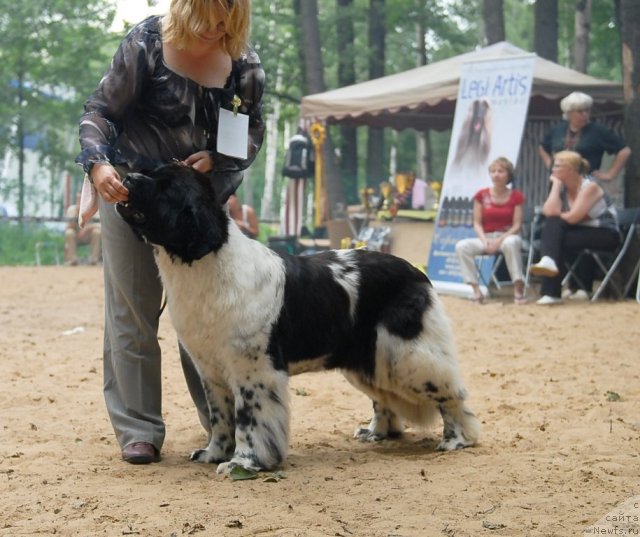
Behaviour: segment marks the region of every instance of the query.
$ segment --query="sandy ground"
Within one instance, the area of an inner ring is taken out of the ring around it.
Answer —
[[[353,428],[369,419],[370,402],[335,373],[301,375],[291,380],[292,426],[289,458],[277,478],[265,474],[252,481],[235,481],[216,475],[215,466],[190,463],[188,453],[206,443],[179,368],[174,334],[167,313],[161,318],[165,416],[168,430],[161,463],[136,467],[123,463],[106,414],[101,391],[102,275],[100,267],[5,268],[0,268],[0,530],[0,535],[125,536],[356,536],[387,537],[440,536],[573,536],[640,491],[640,368],[640,305],[634,302],[571,303],[561,307],[515,306],[505,299],[477,307],[460,298],[443,297],[454,326],[462,369],[470,392],[470,405],[484,423],[480,446],[450,454],[434,452],[441,424],[428,431],[408,429],[403,439],[372,445],[352,439]]]

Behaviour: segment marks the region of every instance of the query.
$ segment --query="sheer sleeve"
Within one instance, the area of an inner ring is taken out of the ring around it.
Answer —
[[[224,201],[237,189],[243,179],[243,171],[249,167],[254,160],[263,143],[265,128],[262,116],[262,103],[265,81],[265,74],[257,54],[250,49],[246,56],[240,60],[240,67],[235,75],[236,79],[235,84],[237,96],[242,100],[239,111],[249,116],[249,129],[247,159],[237,159],[215,152],[213,153],[214,166],[212,177],[216,189],[220,197]]]
[[[84,171],[88,173],[94,164],[100,162],[113,162],[115,142],[122,130],[123,119],[129,111],[139,100],[147,76],[151,69],[153,40],[149,39],[143,23],[131,31],[121,43],[112,60],[110,65],[95,91],[86,102],[79,124],[79,133],[81,152],[75,161],[83,166]]]

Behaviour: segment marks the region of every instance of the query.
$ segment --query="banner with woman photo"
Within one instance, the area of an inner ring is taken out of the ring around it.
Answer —
[[[496,157],[504,156],[516,164],[527,113],[531,89],[535,54],[505,59],[489,60],[465,63],[462,68],[451,139],[441,193],[436,226],[429,255],[428,272],[429,277],[438,291],[451,294],[466,295],[470,288],[463,283],[454,245],[460,240],[475,235],[473,228],[473,196],[480,189],[491,185],[488,166]],[[491,270],[490,263],[481,268],[486,280]]]

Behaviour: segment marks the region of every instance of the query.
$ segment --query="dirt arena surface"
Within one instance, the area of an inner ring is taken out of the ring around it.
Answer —
[[[101,360],[103,308],[101,267],[0,267],[0,536],[172,536],[195,535],[225,537],[266,536],[291,537],[582,536],[585,529],[640,491],[640,305],[634,302],[570,303],[560,307],[519,306],[497,298],[480,307],[455,297],[443,297],[454,327],[462,370],[470,395],[469,403],[484,425],[479,446],[453,453],[434,452],[442,424],[427,431],[408,429],[401,440],[365,445],[351,438],[355,427],[370,418],[370,402],[336,373],[304,374],[291,379],[292,430],[289,456],[281,473],[243,482],[216,475],[215,466],[190,463],[188,453],[206,443],[180,370],[176,340],[167,311],[161,318],[166,436],[161,463],[137,467],[122,462],[105,410],[101,387]]]

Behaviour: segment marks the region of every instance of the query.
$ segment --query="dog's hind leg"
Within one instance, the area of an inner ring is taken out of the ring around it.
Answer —
[[[443,437],[436,449],[440,451],[446,451],[464,448],[475,445],[478,439],[480,430],[479,422],[473,413],[467,409],[462,400],[450,400],[440,404],[439,408],[443,421]]]
[[[402,434],[403,426],[402,422],[391,408],[373,399],[373,416],[368,426],[356,429],[354,437],[360,440],[373,442],[383,440],[387,438],[399,438]]]
[[[401,436],[403,431],[403,423],[397,414],[388,403],[387,396],[390,394],[386,394],[375,387],[361,375],[352,371],[343,370],[342,372],[347,380],[356,388],[371,398],[373,406],[373,415],[367,427],[360,427],[355,430],[354,437],[362,441],[376,442],[389,438],[397,438]]]
[[[233,395],[228,386],[220,382],[207,382],[203,380],[203,385],[208,406],[210,423],[209,442],[207,448],[195,450],[190,457],[194,462],[217,463],[230,460],[233,455],[235,447],[235,439],[234,435],[235,423],[234,400]]]
[[[289,427],[288,376],[284,371],[258,368],[240,379],[233,388],[235,399],[235,451],[231,460],[218,465],[217,473],[226,473],[239,466],[251,471],[272,469],[282,463],[287,453]]]
[[[478,420],[465,404],[466,394],[457,366],[452,363],[441,362],[436,366],[423,368],[415,371],[413,375],[403,377],[410,380],[406,383],[400,383],[401,391],[396,392],[398,407],[395,400],[390,399],[390,406],[401,416],[409,421],[425,427],[430,424],[439,411],[443,421],[443,438],[436,448],[441,451],[445,451],[463,448],[475,445],[479,439],[480,426]],[[401,404],[410,396],[413,405],[405,405]]]

